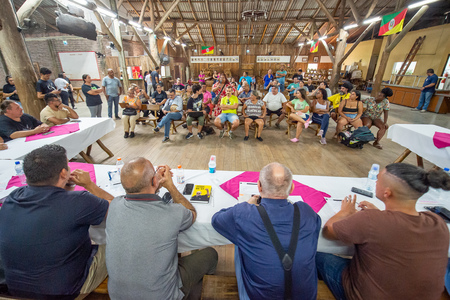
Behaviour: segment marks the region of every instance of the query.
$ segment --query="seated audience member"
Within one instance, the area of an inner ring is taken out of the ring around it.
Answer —
[[[300,86],[299,82],[298,77],[295,77],[293,78],[294,82],[288,85],[287,89],[289,92],[290,100],[293,100],[294,98],[294,94],[296,89],[300,88]]]
[[[217,81],[218,82],[220,74],[221,73],[218,73],[215,69],[213,72],[213,83],[214,85]]]
[[[376,197],[385,204],[385,211],[380,211],[371,202],[363,201],[358,205],[362,210],[356,210],[356,195],[347,197],[342,201],[341,210],[326,223],[323,229],[323,236],[332,240],[338,240],[347,244],[354,244],[355,253],[352,259],[319,252],[316,256],[316,262],[319,275],[325,282],[337,299],[440,299],[444,288],[444,276],[446,271],[449,242],[449,231],[446,224],[441,217],[431,212],[416,212],[416,202],[430,187],[450,190],[450,177],[441,170],[426,171],[421,168],[403,163],[394,163],[386,166],[378,176],[376,187]]]
[[[269,93],[272,92],[272,87],[276,86],[278,89],[278,90],[282,89],[280,88],[280,84],[277,79],[273,79],[275,80],[272,80],[269,84],[266,89],[267,89]]]
[[[264,79],[264,89],[268,89],[268,85],[274,80],[274,77],[272,73],[272,69],[268,69],[268,73],[264,76],[263,81]]]
[[[315,267],[315,258],[319,233],[321,226],[321,219],[312,209],[309,205],[301,201],[291,204],[287,199],[294,189],[291,171],[286,167],[278,163],[271,163],[263,168],[259,174],[258,189],[262,198],[258,206],[258,196],[254,196],[247,202],[237,204],[229,208],[223,209],[215,214],[212,219],[212,225],[217,231],[236,245],[235,258],[236,274],[240,299],[303,299],[317,299],[317,275]],[[279,257],[284,254],[278,253],[264,224],[260,210],[265,211],[278,239],[284,251],[292,248],[294,255],[289,255],[292,260],[292,282],[285,280],[285,271]],[[301,216],[298,237],[292,232],[295,217],[297,213]],[[285,287],[291,287],[288,291]]]
[[[64,73],[59,73],[58,76],[59,77],[55,79],[55,85],[58,91],[60,91],[60,94],[61,100],[63,104],[68,106],[69,104],[69,82],[64,79]]]
[[[361,99],[361,93],[355,90],[351,92],[349,99],[346,99],[342,102],[341,102],[338,110],[340,117],[337,122],[336,134],[340,140],[339,135],[345,125],[350,124],[356,129],[364,125],[363,124],[361,118],[363,111],[363,105]]]
[[[189,139],[193,137],[192,128],[192,122],[196,119],[198,122],[198,131],[197,136],[199,139],[203,139],[203,135],[201,134],[203,126],[205,122],[205,118],[209,111],[209,107],[203,103],[203,97],[200,85],[194,84],[192,88],[193,93],[188,101],[187,106],[187,117],[186,121],[187,125],[188,133],[185,138]]]
[[[267,93],[263,100],[265,102],[266,106],[266,118],[272,116],[270,115],[275,114],[279,117],[278,118],[277,122],[275,123],[275,127],[280,128],[280,122],[284,119],[285,115],[285,104],[287,100],[284,95],[280,92],[278,92],[278,86],[274,85],[271,89],[271,92]]]
[[[328,84],[324,81],[321,81],[319,85],[317,89],[316,89],[310,94],[308,95],[311,97],[315,97],[317,93],[318,93],[320,89],[324,89],[326,91],[327,97],[323,99],[327,99],[327,98],[332,96],[331,90],[328,88]]]
[[[40,112],[40,117],[41,121],[49,126],[64,124],[70,121],[70,119],[78,119],[79,117],[77,113],[71,108],[67,105],[63,104],[59,98],[54,94],[50,93],[45,95],[44,99],[48,105]]]
[[[353,85],[349,82],[347,81],[346,80],[340,88],[340,92],[337,94],[333,95],[330,97],[328,97],[328,99],[333,105],[333,107],[330,112],[330,116],[336,123],[339,116],[338,110],[339,106],[342,101],[343,100],[348,99],[350,96],[350,92],[353,88]]]
[[[232,86],[232,94],[236,96],[237,96],[237,92],[235,87],[230,83],[224,73],[219,74],[219,80],[212,87],[212,92],[221,99],[227,96],[227,90],[228,86]],[[216,103],[214,111],[214,116],[218,117],[221,113],[220,103]]]
[[[130,85],[134,88],[134,92],[136,97],[138,97],[141,102],[141,104],[149,104],[150,97],[146,92],[145,90],[140,89],[140,87],[138,85],[134,84]],[[149,110],[144,110],[143,112],[143,116],[146,117],[150,116],[149,115]],[[142,121],[142,125],[146,125],[145,121]]]
[[[91,117],[95,118],[96,117],[101,117],[102,107],[102,100],[100,94],[104,91],[101,87],[93,83],[91,77],[87,74],[83,74],[82,77],[84,83],[82,86],[82,91],[86,98],[86,104],[90,111]]]
[[[258,128],[254,130],[258,130],[257,139],[262,142],[261,134],[264,126],[264,121],[266,110],[265,104],[260,98],[257,91],[253,91],[250,96],[248,100],[246,100],[243,106],[242,112],[245,119],[245,135],[244,139],[246,142],[249,138],[249,129],[251,122],[255,121],[258,127]]]
[[[157,84],[156,87],[156,89],[151,96],[151,103],[154,104],[158,105],[160,108],[160,109],[155,116],[156,118],[157,116],[158,120],[159,122],[161,120],[163,116],[162,109],[164,106],[166,102],[168,97],[165,91],[162,90],[163,86],[162,84]]]
[[[307,87],[305,86],[303,81],[299,81],[299,87],[300,89],[304,89],[306,93],[307,96],[309,93],[309,91]]]
[[[244,91],[243,85],[246,84],[250,84],[245,80],[247,79],[243,78],[242,79],[239,84],[237,88],[238,92],[238,96],[239,95]]]
[[[214,107],[214,106],[212,103],[212,95],[207,89],[206,83],[203,83],[201,86],[201,91],[203,98],[203,105],[209,107],[208,113],[210,116]]]
[[[162,142],[164,143],[170,141],[169,136],[171,124],[172,120],[179,120],[182,118],[183,108],[183,103],[181,97],[176,95],[174,89],[168,89],[168,97],[167,101],[162,109],[164,116],[159,123],[156,128],[153,129],[154,133],[159,132],[162,127],[164,127],[164,138]]]
[[[175,83],[172,88],[178,93],[179,91],[183,91],[185,88],[185,86],[181,83],[181,79],[179,78],[177,78]]]
[[[121,181],[127,195],[117,197],[112,201],[108,214],[106,229],[107,234],[106,247],[106,262],[109,274],[108,285],[108,292],[112,299],[185,299],[189,295],[191,288],[201,283],[203,275],[215,273],[218,258],[217,252],[210,247],[194,252],[190,255],[178,258],[178,234],[187,229],[194,223],[197,215],[195,208],[177,189],[173,182],[170,167],[161,165],[156,172],[150,161],[141,157],[135,159],[124,165],[121,171]],[[157,193],[161,187],[165,187],[172,198],[166,199],[166,194],[162,199]],[[123,243],[126,236],[127,243]]]
[[[60,94],[60,92],[56,87],[54,83],[50,79],[50,75],[53,73],[48,68],[42,67],[44,68],[40,68],[40,78],[37,82],[36,84],[37,98],[39,99],[43,99],[46,94],[51,93],[58,95]]]
[[[98,225],[105,219],[112,196],[91,181],[89,173],[81,170],[70,170],[65,148],[58,145],[46,145],[27,154],[23,163],[23,167],[28,186],[19,187],[6,198],[0,211],[0,253],[4,267],[9,292],[14,296],[22,298],[45,299],[75,299],[79,294],[82,299],[97,287],[107,276],[105,260],[105,245],[92,245],[89,233],[90,225]],[[73,191],[75,184],[84,188],[88,191]]]
[[[3,96],[5,99],[12,100],[20,102],[19,96],[18,96],[15,84],[13,78],[9,75],[5,77],[6,83],[3,87]]]
[[[242,85],[243,90],[239,95],[238,97],[241,103],[245,103],[246,101],[250,99],[252,93],[250,87],[250,85],[246,82]]]
[[[379,129],[377,135],[376,139],[373,144],[373,146],[379,149],[382,149],[380,142],[389,126],[387,123],[388,119],[388,112],[390,109],[389,101],[387,98],[393,95],[392,89],[388,88],[383,88],[376,98],[370,97],[363,101],[361,101],[367,105],[366,109],[363,113],[362,118],[363,126],[370,128],[374,125]],[[380,119],[383,112],[383,120]]]
[[[132,138],[136,137],[134,132],[136,124],[136,120],[139,119],[141,106],[141,101],[134,91],[136,91],[135,87],[130,87],[128,90],[128,95],[123,98],[123,102],[126,106],[122,113],[122,120],[124,128],[124,138],[128,138],[128,137]]]
[[[207,75],[205,75],[203,70],[200,70],[200,73],[198,77],[199,82],[199,86],[200,85],[204,83],[207,83],[205,82],[206,76]]]
[[[4,150],[8,149],[8,147],[6,143],[4,143],[4,141],[2,137],[0,137],[0,150]]]
[[[298,69],[298,71],[293,75],[292,79],[298,78],[299,82],[302,81],[303,81],[303,75],[302,75],[303,73],[302,69]]]
[[[321,125],[318,135],[321,139],[320,138],[320,143],[325,146],[326,142],[326,138],[325,138],[328,128],[330,115],[329,114],[329,106],[330,102],[326,100],[327,96],[325,89],[320,88],[316,94],[316,99],[313,100],[311,107],[311,111],[313,112],[311,120],[313,122]]]
[[[315,87],[312,83],[312,79],[310,78],[308,78],[306,87],[307,87],[309,92],[311,93],[315,88]]]
[[[306,92],[302,89],[297,89],[295,93],[294,92],[295,99],[287,103],[287,106],[291,109],[291,113],[289,115],[289,119],[297,122],[296,134],[295,138],[291,139],[291,142],[297,143],[304,127],[307,128],[309,124],[308,120],[309,118],[309,111],[310,107],[306,99]]]
[[[183,101],[183,105],[187,105],[187,103],[189,99],[192,95],[192,86],[188,85],[188,87],[187,85],[185,91],[181,96]]]
[[[32,116],[24,113],[22,109],[19,104],[12,100],[5,100],[0,104],[1,109],[0,122],[0,137],[6,142],[7,142],[13,139],[30,136],[36,134],[48,132],[50,127],[45,124],[43,124]]]
[[[234,94],[234,89],[230,84],[226,89],[226,96],[222,98],[220,104],[220,108],[222,112],[219,116],[217,116],[214,122],[215,126],[220,130],[219,137],[223,138],[225,130],[222,125],[227,121],[231,123],[231,129],[229,132],[229,136],[232,140],[235,136],[233,132],[239,125],[239,119],[237,115],[237,109],[239,105],[239,100]]]
[[[251,78],[248,74],[248,72],[244,71],[242,76],[240,77],[239,81],[239,85],[242,86],[242,80],[245,79],[245,80],[249,86],[252,84],[252,76]]]

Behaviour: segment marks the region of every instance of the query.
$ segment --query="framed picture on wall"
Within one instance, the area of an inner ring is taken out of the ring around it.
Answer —
[[[302,62],[307,63],[308,62],[308,58],[307,57],[303,57],[302,60]]]
[[[314,57],[313,60],[313,62],[318,63],[319,61],[319,57]]]

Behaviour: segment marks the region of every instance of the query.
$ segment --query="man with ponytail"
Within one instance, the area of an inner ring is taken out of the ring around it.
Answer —
[[[371,202],[363,201],[358,205],[362,211],[356,210],[356,196],[347,196],[342,202],[341,210],[326,223],[323,229],[323,235],[327,238],[355,245],[355,253],[352,260],[325,253],[316,253],[316,263],[319,275],[325,282],[337,299],[439,299],[444,289],[444,279],[447,263],[447,255],[449,244],[449,231],[444,221],[437,215],[431,212],[417,212],[416,207],[417,200],[428,191],[430,187],[450,190],[450,177],[441,170],[427,171],[409,164],[398,163],[388,165],[378,176],[376,188],[376,197],[385,203],[386,210],[379,211]]]

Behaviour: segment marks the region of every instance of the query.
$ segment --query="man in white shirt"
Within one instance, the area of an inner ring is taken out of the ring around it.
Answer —
[[[271,91],[264,97],[263,102],[265,103],[267,112],[265,117],[269,116],[269,118],[272,114],[276,114],[278,117],[278,119],[275,125],[275,127],[280,128],[280,123],[285,117],[285,107],[287,100],[283,94],[278,92],[278,86],[272,86]]]
[[[60,90],[60,95],[62,103],[67,106],[69,105],[69,82],[67,82],[64,78],[64,74],[59,72],[57,80],[56,78],[55,81],[55,85],[58,90],[59,92]]]
[[[152,84],[151,77],[151,71],[149,71],[147,75],[146,75],[144,79],[146,86],[146,92],[147,94],[151,94],[151,88]]]

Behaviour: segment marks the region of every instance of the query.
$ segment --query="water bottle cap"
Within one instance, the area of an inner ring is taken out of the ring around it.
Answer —
[[[183,167],[180,165],[178,165],[178,169],[181,169]]]
[[[373,164],[372,166],[372,170],[377,171],[379,170],[379,165],[377,164]]]
[[[444,168],[445,173],[446,172],[449,172],[450,170],[449,168]]]
[[[121,157],[119,157],[118,156],[117,161],[121,161]]]
[[[20,163],[20,161],[16,161],[15,164],[15,165],[19,165]]]

